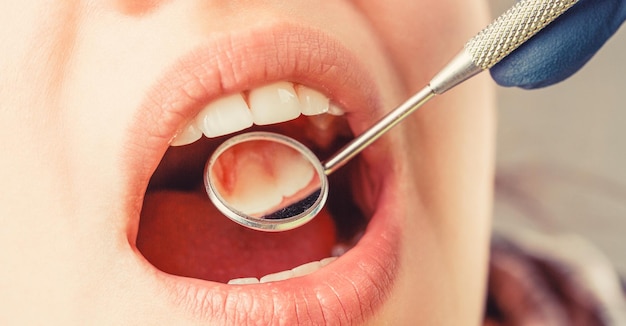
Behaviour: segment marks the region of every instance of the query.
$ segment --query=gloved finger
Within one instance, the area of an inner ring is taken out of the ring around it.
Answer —
[[[626,18],[626,0],[581,0],[577,4],[499,63],[490,69],[491,76],[501,86],[515,86],[527,89],[545,87],[561,81],[569,77],[581,68],[615,32]]]

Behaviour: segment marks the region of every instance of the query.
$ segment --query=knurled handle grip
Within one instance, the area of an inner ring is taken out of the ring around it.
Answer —
[[[474,64],[482,69],[489,69],[551,22],[576,3],[579,0],[522,0],[517,3],[466,43],[465,49],[470,55]]]

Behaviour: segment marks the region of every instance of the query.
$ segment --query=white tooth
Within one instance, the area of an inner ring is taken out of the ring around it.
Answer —
[[[239,131],[252,126],[253,122],[252,116],[244,99],[241,94],[234,94],[215,101],[206,106],[198,115],[195,122],[197,127],[208,137],[217,137]]]
[[[286,280],[291,278],[295,275],[294,274],[292,270],[286,270],[288,271],[284,271],[276,273],[266,275],[260,278],[260,283],[264,283],[278,281]]]
[[[304,276],[312,273],[316,271],[329,264],[337,259],[337,257],[329,257],[321,260],[303,264],[292,269],[280,272],[269,274],[262,277],[257,282],[263,283],[279,281],[290,279],[296,277]],[[244,279],[237,279],[229,281],[229,284],[235,284],[230,282],[244,280],[240,282],[248,282],[248,279],[250,279],[250,282],[254,282],[255,278],[247,278]]]
[[[258,147],[248,152],[226,154],[221,157],[226,163],[219,161],[219,165],[228,164],[231,174],[226,180],[230,184],[227,188],[232,189],[221,193],[225,200],[242,212],[251,215],[263,215],[281,203],[284,199],[288,201],[299,199],[306,187],[310,185],[315,175],[315,171],[309,161],[298,152],[292,149],[267,145],[270,148]],[[272,164],[275,157],[279,157],[282,163],[290,167],[289,169],[280,168],[285,165]],[[223,181],[221,177],[214,180]]]
[[[308,263],[299,266],[292,269],[293,275],[293,277],[303,276],[314,272],[320,269],[321,267],[320,263],[319,261],[316,261]]]
[[[320,261],[320,267],[324,267],[336,260],[337,260],[337,257],[327,257],[329,258],[325,258],[321,260]]]
[[[249,94],[248,100],[254,123],[258,125],[264,125],[288,121],[297,118],[300,114],[299,103],[293,85],[288,82],[279,82],[252,90]]]
[[[337,116],[341,116],[345,114],[345,112],[337,105],[333,103],[330,103],[328,111],[329,114]]]
[[[198,140],[202,135],[202,131],[195,126],[192,122],[179,131],[175,137],[171,140],[170,145],[173,146],[180,146],[190,144]]]
[[[326,113],[329,109],[329,100],[326,96],[319,92],[310,88],[303,86],[299,86],[297,90],[301,113],[308,116],[321,114]]]
[[[279,193],[286,197],[292,196],[310,184],[315,172],[313,167],[310,162],[299,153],[294,151],[284,151],[278,156],[283,164],[281,164],[274,166],[274,172],[275,180]],[[280,168],[288,165],[289,169]]]
[[[339,257],[341,256],[351,249],[352,246],[350,246],[346,244],[336,244],[331,250],[331,255],[334,257]]]
[[[251,215],[263,212],[281,203],[283,197],[279,190],[275,186],[275,178],[272,174],[268,174],[266,168],[253,156],[242,156],[238,158],[235,186],[232,188],[236,190],[225,198],[232,206],[245,213]]]
[[[259,279],[253,277],[249,277],[247,278],[239,278],[228,281],[228,284],[236,284],[240,285],[245,284],[257,284],[259,283]]]

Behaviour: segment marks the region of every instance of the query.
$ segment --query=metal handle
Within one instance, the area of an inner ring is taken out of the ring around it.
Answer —
[[[329,175],[342,166],[385,133],[436,95],[441,94],[486,69],[490,68],[580,0],[522,0],[499,17],[493,22],[466,43],[463,51],[459,54],[431,80],[430,84],[384,117],[365,132],[346,145],[324,163],[325,174]]]
[[[485,69],[489,69],[521,45],[579,1],[580,0],[521,0],[466,43],[463,51],[454,58],[430,83],[431,87],[436,94],[441,94]]]
[[[493,22],[466,43],[465,49],[470,55],[475,65],[483,69],[489,69],[498,62],[554,20],[573,5],[579,0],[524,0],[519,2],[499,17]]]

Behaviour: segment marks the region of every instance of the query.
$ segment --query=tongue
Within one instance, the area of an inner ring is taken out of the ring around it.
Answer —
[[[276,233],[269,233],[248,229],[233,222],[219,213],[204,194],[170,191],[158,191],[147,194],[141,216],[137,239],[137,247],[154,266],[167,273],[225,283],[231,279],[243,277],[259,277],[272,273],[290,269],[305,263],[329,257],[336,240],[334,223],[327,213],[322,212],[311,222],[294,230]]]

